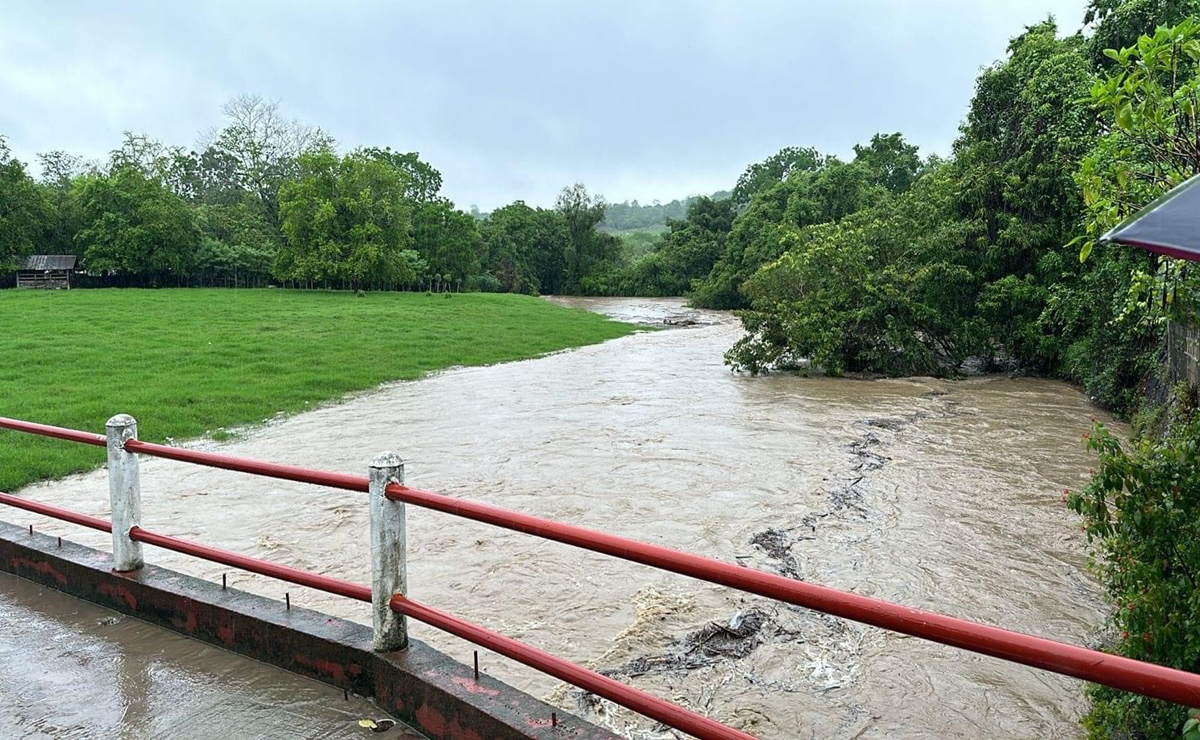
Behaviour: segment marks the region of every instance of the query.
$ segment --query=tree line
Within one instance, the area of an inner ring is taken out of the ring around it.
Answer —
[[[129,133],[105,161],[88,161],[62,150],[38,154],[41,173],[35,180],[0,135],[0,271],[11,269],[29,254],[79,254],[90,273],[106,275],[118,284],[151,286],[276,284],[309,287],[508,291],[526,293],[608,293],[606,276],[622,264],[621,242],[596,228],[605,216],[605,203],[579,184],[564,188],[553,209],[534,208],[518,201],[485,215],[459,210],[441,193],[442,175],[416,153],[366,146],[342,154],[328,133],[284,116],[276,103],[244,95],[224,106],[224,125],[201,136],[195,147],[169,146],[144,135]]]
[[[677,199],[664,203],[657,200],[647,204],[640,203],[636,200],[608,204],[604,218],[598,228],[611,231],[656,231],[663,230],[671,220],[682,220],[686,217],[688,206],[700,196],[692,196],[682,199]],[[720,191],[709,196],[717,201],[730,197],[729,191]]]

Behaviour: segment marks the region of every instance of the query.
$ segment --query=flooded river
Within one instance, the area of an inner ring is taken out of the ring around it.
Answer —
[[[731,374],[721,356],[740,334],[737,320],[726,314],[688,311],[677,300],[573,299],[559,301],[635,321],[684,324],[530,361],[450,371],[416,382],[399,383],[260,428],[214,448],[231,454],[363,474],[372,455],[389,448],[405,457],[409,484],[603,530],[914,606],[1077,643],[1088,641],[1104,618],[1100,591],[1086,574],[1081,534],[1059,495],[1084,481],[1090,461],[1078,439],[1096,413],[1083,395],[1063,383],[989,376],[954,382],[926,379],[867,381],[784,375],[755,378]],[[1079,682],[827,617],[526,536],[408,507],[409,579],[413,597],[603,671],[764,738],[1074,736],[1084,703]],[[143,519],[148,528],[360,582],[369,582],[368,507],[364,496],[155,460],[142,461]],[[674,737],[623,710],[596,704],[540,674],[484,653],[483,670],[636,738]],[[370,624],[365,605],[229,570],[230,585],[298,603]],[[107,487],[101,471],[27,489],[24,495],[98,515],[107,515]],[[149,561],[217,581],[227,569],[147,547]],[[107,549],[107,536],[11,512],[6,518]],[[412,633],[466,662],[473,648],[417,623]]]

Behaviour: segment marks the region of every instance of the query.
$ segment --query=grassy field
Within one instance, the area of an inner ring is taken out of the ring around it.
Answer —
[[[457,365],[479,365],[515,360],[626,335],[636,329],[584,311],[563,308],[533,297],[477,294],[437,295],[387,293],[303,292],[276,290],[179,290],[0,291],[0,415],[102,433],[105,421],[117,412],[131,413],[139,420],[140,436],[148,440],[185,439],[210,434],[220,438],[222,427],[261,422],[279,412],[296,412],[347,393]],[[29,482],[85,470],[103,462],[103,449],[0,430],[0,490],[10,491]]]

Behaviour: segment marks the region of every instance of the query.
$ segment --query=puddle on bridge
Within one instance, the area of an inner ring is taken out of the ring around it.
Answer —
[[[1084,572],[1083,543],[1073,515],[1058,501],[1062,488],[1082,483],[1090,462],[1078,439],[1095,413],[1084,396],[1065,384],[1035,379],[977,378],[956,382],[922,379],[875,381],[730,374],[720,357],[739,335],[737,320],[724,313],[690,312],[671,300],[571,299],[563,302],[634,320],[697,326],[641,334],[528,362],[451,371],[418,382],[400,383],[264,427],[216,448],[231,454],[362,474],[374,453],[391,448],[407,459],[409,483],[924,608],[1082,644],[1104,620],[1101,593]],[[764,738],[924,736],[1073,736],[1085,701],[1076,681],[853,624],[501,530],[409,507],[410,583],[413,597],[606,672]],[[361,582],[370,581],[366,497],[152,459],[142,462],[143,520],[151,529]],[[544,676],[485,653],[482,669],[636,738],[670,737],[652,724],[609,706],[596,706]],[[24,495],[97,515],[108,515],[106,479],[98,472],[27,489]],[[269,595],[370,624],[364,605],[230,571],[230,585]],[[219,581],[223,568],[147,547],[149,561]],[[106,536],[21,514],[11,518],[107,550]],[[469,663],[472,647],[417,624],[413,634]]]
[[[371,734],[357,726],[358,719],[381,715],[375,704],[356,696],[346,700],[340,691],[50,590],[7,574],[0,574],[0,738],[52,738],[149,737],[177,740],[209,738],[343,738]]]

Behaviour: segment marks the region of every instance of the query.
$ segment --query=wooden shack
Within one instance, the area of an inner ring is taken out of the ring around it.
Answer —
[[[73,255],[31,255],[22,263],[18,263],[16,274],[16,288],[55,289],[70,289],[72,276],[76,269],[77,257]]]

